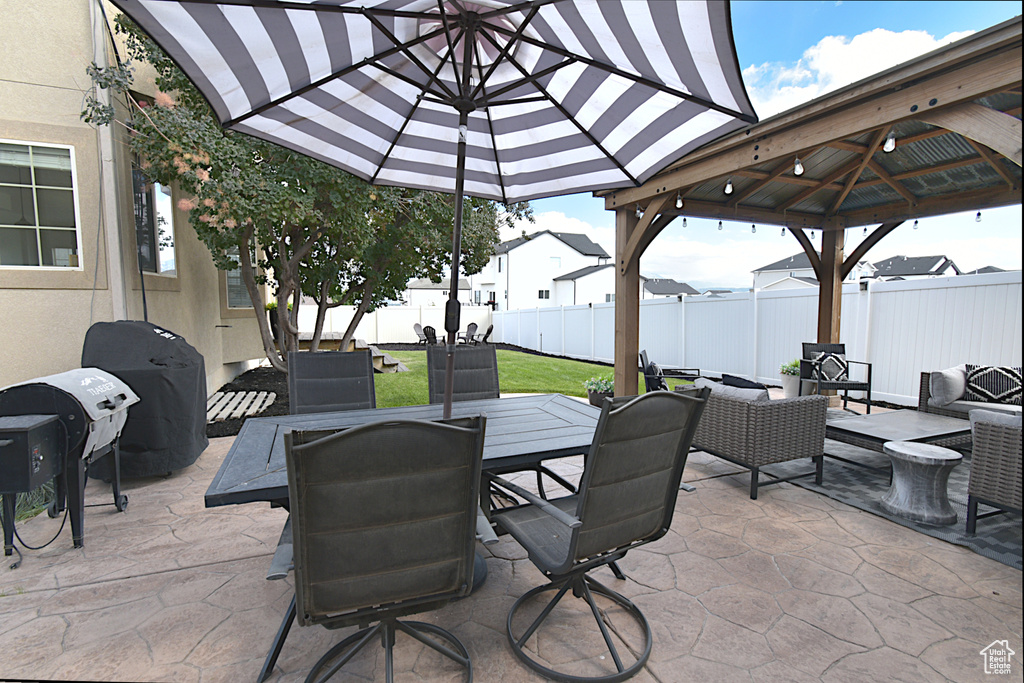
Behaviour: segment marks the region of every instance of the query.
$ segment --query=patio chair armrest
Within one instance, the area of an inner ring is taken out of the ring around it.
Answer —
[[[293,567],[293,541],[291,520],[290,515],[282,531],[281,535],[267,574],[267,580],[278,580],[286,578],[289,572]]]
[[[477,539],[481,541],[484,546],[496,544],[499,540],[490,522],[481,508],[478,508],[476,527],[476,533]]]
[[[583,522],[575,517],[566,513],[542,498],[525,489],[494,475],[484,474],[490,483],[506,490],[524,499],[567,527],[571,529],[579,528]]]

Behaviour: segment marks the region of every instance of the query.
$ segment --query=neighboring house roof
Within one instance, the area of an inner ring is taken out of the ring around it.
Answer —
[[[982,274],[993,273],[1006,272],[1005,270],[994,266],[986,266],[981,268],[970,271],[962,274]]]
[[[798,253],[754,270],[753,273],[769,271],[786,271],[806,269],[813,269],[808,256],[804,251]]]
[[[600,265],[588,266],[554,278],[554,281],[567,281],[576,280],[602,270],[612,267],[614,265],[609,263]]]
[[[727,289],[709,289],[704,292],[705,295],[714,295],[729,294],[733,293],[733,290]]]
[[[601,258],[611,258],[602,247],[583,234],[556,232],[545,230],[501,243],[496,248],[496,254],[506,253],[544,234],[548,234],[558,239],[584,256],[595,256]]]
[[[437,290],[446,290],[450,289],[450,278],[443,278],[440,283],[435,283],[426,278],[419,278],[408,282],[406,289]],[[461,277],[458,282],[458,286],[459,290],[467,290],[471,289],[469,281]]]
[[[932,275],[940,274],[951,267],[957,275],[962,274],[954,263],[944,255],[913,257],[899,255],[873,264],[876,269],[875,277],[890,278],[896,276],[902,277]]]
[[[763,290],[774,289],[780,289],[793,288],[799,286],[818,287],[819,283],[817,279],[810,277],[797,277],[787,276],[779,279],[762,287]]]
[[[689,285],[685,283],[681,283],[669,278],[652,278],[645,281],[644,288],[650,293],[656,295],[672,295],[687,294],[685,295],[699,294],[700,292]]]

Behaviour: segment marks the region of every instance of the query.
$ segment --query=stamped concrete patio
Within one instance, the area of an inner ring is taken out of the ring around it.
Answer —
[[[635,600],[650,621],[655,639],[651,660],[635,681],[980,681],[988,679],[980,651],[995,640],[1007,640],[1014,653],[1011,678],[1021,680],[1022,573],[1001,564],[789,484],[764,488],[756,502],[747,497],[748,474],[699,452],[691,456],[684,478],[698,488],[679,496],[671,532],[658,542],[629,554],[621,564],[629,579],[623,582],[602,571],[600,580]],[[203,682],[254,681],[292,593],[292,582],[264,580],[286,512],[260,504],[205,509],[202,496],[231,444],[231,437],[214,440],[195,465],[168,478],[127,482],[130,505],[124,514],[109,506],[86,509],[84,549],[73,550],[68,529],[46,550],[26,552],[21,569],[0,571],[0,677],[32,679]],[[422,618],[454,631],[470,649],[477,682],[539,680],[513,657],[504,635],[505,618],[513,600],[543,579],[513,541],[505,540],[485,550],[490,576],[477,594]],[[285,645],[272,681],[299,681],[325,650],[350,632],[295,627]],[[399,680],[446,681],[462,679],[409,641],[400,639],[396,656]],[[543,656],[586,673],[609,663],[597,658],[575,662],[579,652],[592,650],[577,629],[557,629],[541,644]],[[51,537],[61,524],[42,515],[18,526],[23,539],[33,546]],[[108,503],[110,490],[94,482],[87,488],[87,503]],[[373,680],[371,660],[336,680]],[[579,474],[580,459],[562,464],[563,471]]]

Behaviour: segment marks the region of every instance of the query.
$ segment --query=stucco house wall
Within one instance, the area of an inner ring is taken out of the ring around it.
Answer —
[[[77,267],[0,265],[0,344],[6,350],[0,366],[0,386],[79,367],[83,340],[91,323],[121,319],[143,320],[142,289],[136,256],[131,166],[121,126],[95,128],[80,121],[84,92],[90,84],[85,68],[94,60],[103,63],[112,52],[98,0],[0,0],[0,14],[3,18],[3,47],[0,54],[0,141],[15,145],[54,146],[71,149],[78,234]],[[187,222],[187,214],[173,210],[176,272],[173,276],[144,274],[149,321],[181,335],[204,355],[208,389],[215,389],[263,355],[253,310],[226,308],[224,274],[216,270],[209,253]],[[147,78],[137,67],[136,88],[146,88]],[[103,6],[111,21],[118,11],[108,3]]]

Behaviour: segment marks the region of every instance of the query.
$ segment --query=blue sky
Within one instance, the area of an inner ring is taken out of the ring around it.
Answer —
[[[737,0],[731,3],[734,37],[746,87],[757,112],[762,119],[1020,14],[1021,2],[916,2],[822,1],[768,2],[761,0]],[[721,232],[716,222],[690,218],[685,229],[678,219],[657,238],[641,260],[641,272],[648,277],[670,277],[698,287],[750,287],[752,270],[801,250],[792,236],[781,236],[779,226],[759,226],[753,235],[750,224],[725,223]],[[984,211],[981,223],[976,223],[974,213],[922,219],[918,230],[905,223],[868,252],[868,260],[877,261],[896,255],[917,256],[945,253],[964,271],[992,264],[1005,269],[1021,269],[1021,206]],[[614,213],[604,210],[602,201],[587,193],[533,201],[536,222],[503,233],[504,240],[517,236],[522,228],[530,232],[545,229],[588,234],[611,254],[614,248]],[[847,252],[852,251],[863,237],[861,228],[847,231]]]

